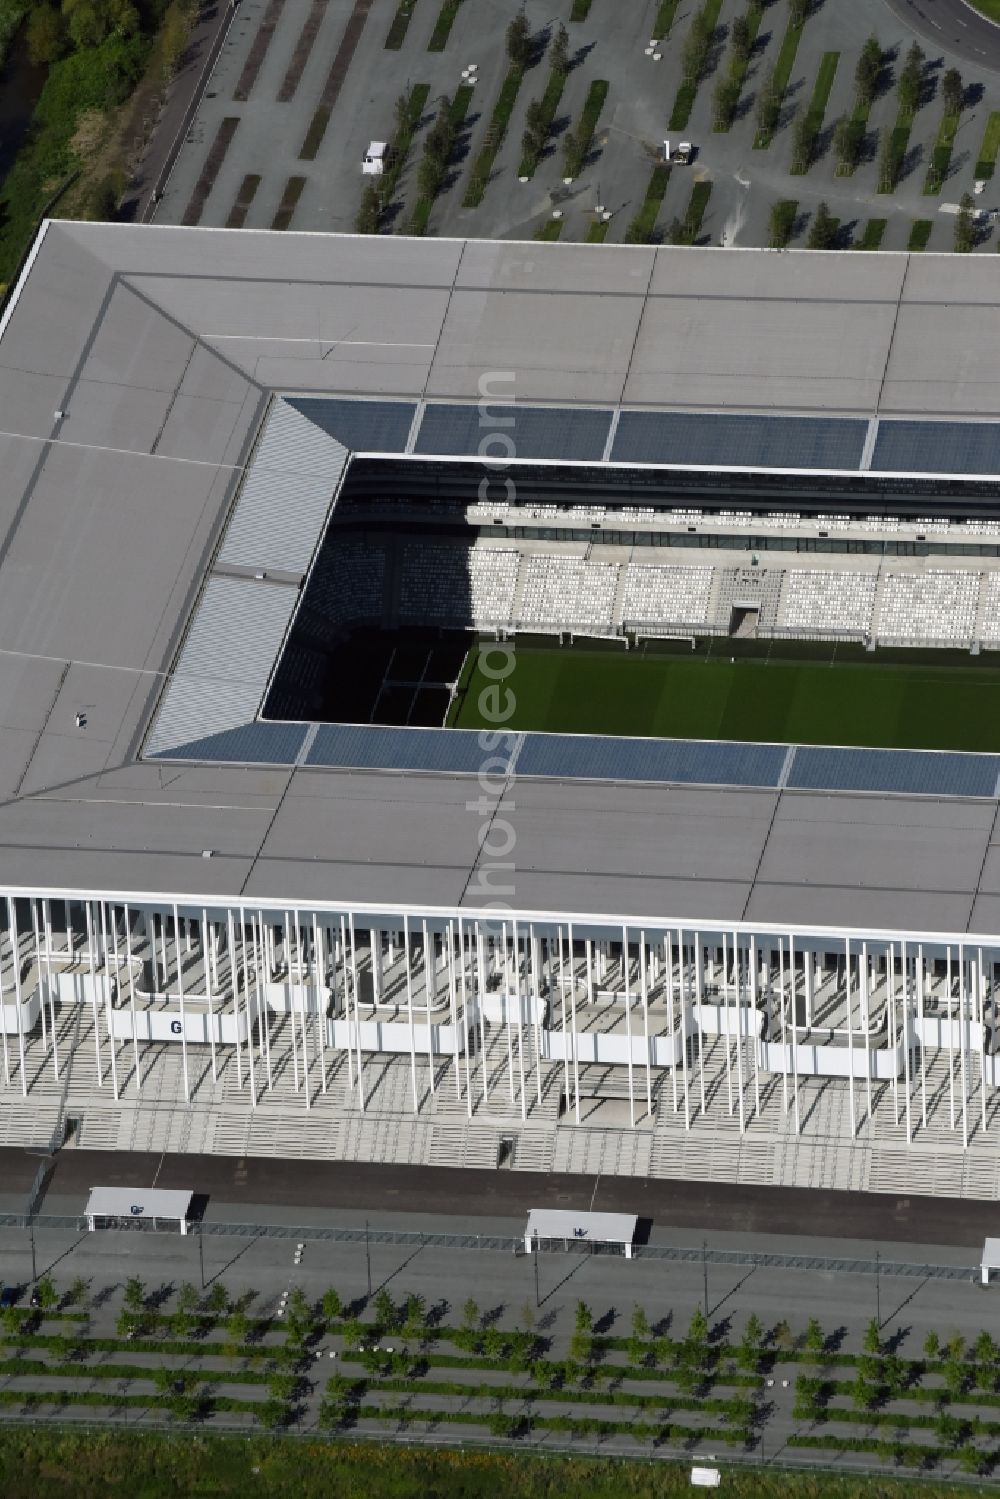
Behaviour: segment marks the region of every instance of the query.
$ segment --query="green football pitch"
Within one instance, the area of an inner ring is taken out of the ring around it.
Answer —
[[[485,657],[490,676],[483,673],[480,646],[469,652],[448,719],[449,726],[472,728],[503,726],[514,730],[882,747],[1000,751],[1000,668],[960,659],[933,665],[922,659],[879,661],[878,657],[852,662],[671,655],[592,649],[576,645],[560,649],[514,646],[511,670],[498,682],[494,674],[504,666],[501,653]]]

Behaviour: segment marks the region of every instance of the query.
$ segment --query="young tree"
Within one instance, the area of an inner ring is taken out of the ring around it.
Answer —
[[[915,41],[909,49],[897,85],[897,93],[900,109],[905,114],[914,115],[919,105],[922,86],[925,54]]]
[[[222,1315],[229,1307],[229,1295],[223,1283],[217,1280],[212,1286],[205,1300],[206,1309],[213,1315],[217,1316]]]
[[[691,1347],[700,1351],[707,1347],[709,1330],[707,1320],[701,1307],[696,1307],[692,1315],[687,1334],[687,1342]]]
[[[51,1310],[58,1304],[59,1298],[55,1285],[51,1277],[46,1275],[39,1280],[36,1287],[36,1293],[39,1306],[43,1312]]]
[[[553,36],[549,51],[549,65],[552,71],[559,75],[565,75],[569,69],[569,35],[564,25],[560,24]]]
[[[396,1309],[394,1301],[390,1293],[384,1288],[378,1291],[374,1299],[374,1309],[375,1321],[379,1330],[383,1334],[394,1326],[396,1322]]]
[[[750,55],[752,44],[750,23],[747,15],[736,16],[731,26],[730,37],[734,56],[742,62],[746,61]]]
[[[897,185],[901,163],[898,148],[891,131],[884,135],[880,146],[877,169],[878,189],[879,193],[891,193]]]
[[[831,214],[828,206],[825,201],[819,204],[813,216],[807,241],[807,247],[811,249],[831,249],[835,242],[838,226],[837,221]]]
[[[372,182],[365,185],[354,223],[355,231],[360,234],[376,234],[380,228],[382,209],[381,193],[376,183]]]
[[[959,253],[968,253],[974,248],[976,236],[974,213],[974,203],[971,195],[967,192],[961,196],[959,212],[956,218],[954,241],[954,250]]]
[[[756,122],[760,133],[771,136],[777,128],[780,118],[783,93],[777,82],[774,68],[771,68],[764,78],[757,96],[756,107]]]
[[[796,120],[793,136],[792,168],[795,173],[806,173],[812,164],[815,154],[819,131],[815,123],[807,112],[799,115]]]
[[[947,114],[956,115],[961,112],[964,99],[964,88],[961,74],[956,68],[950,68],[943,76],[941,88],[944,109]]]
[[[881,1354],[881,1341],[879,1325],[873,1317],[867,1324],[863,1339],[863,1347],[866,1353],[873,1355]]]
[[[932,1330],[926,1336],[923,1347],[923,1351],[926,1358],[931,1361],[937,1360],[940,1354],[940,1340],[938,1334]]]
[[[730,74],[722,74],[717,81],[713,93],[713,128],[718,131],[728,130],[734,121],[740,98],[741,84],[740,79]]]
[[[467,1329],[471,1331],[478,1327],[480,1314],[477,1302],[471,1296],[463,1303],[462,1314],[462,1325]]]
[[[711,46],[712,28],[703,10],[699,10],[695,15],[682,45],[681,61],[683,77],[689,83],[698,83],[704,71]]]
[[[867,107],[873,102],[881,74],[883,63],[883,53],[877,37],[873,34],[866,41],[862,49],[855,71],[855,81],[859,103]]]
[[[804,1340],[804,1348],[814,1360],[819,1359],[823,1353],[825,1346],[825,1336],[821,1325],[817,1318],[810,1318]]]
[[[759,1361],[763,1332],[762,1326],[756,1313],[752,1313],[747,1321],[745,1329],[737,1351],[737,1360],[744,1369],[751,1371],[756,1369]]]
[[[506,34],[506,48],[509,61],[515,68],[524,69],[530,58],[532,42],[530,26],[522,9],[509,23]]]
[[[642,1307],[636,1304],[633,1309],[631,1320],[631,1330],[633,1337],[640,1339],[648,1338],[650,1329],[647,1315]]]
[[[807,18],[812,0],[789,0],[789,19],[792,26],[801,27]]]
[[[833,144],[839,167],[848,172],[853,172],[860,161],[865,139],[865,128],[863,122],[845,116],[839,120],[834,130]]]
[[[797,203],[793,200],[779,200],[771,205],[769,220],[769,244],[771,248],[785,248],[791,239],[797,211]]]

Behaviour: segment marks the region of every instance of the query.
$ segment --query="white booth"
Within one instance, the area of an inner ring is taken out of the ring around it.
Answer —
[[[530,1253],[542,1241],[562,1240],[567,1247],[583,1243],[609,1245],[621,1248],[626,1258],[631,1258],[638,1220],[634,1215],[576,1210],[543,1209],[530,1209],[524,1239],[526,1252]]]
[[[154,1225],[178,1225],[182,1236],[188,1233],[188,1218],[193,1195],[193,1191],[151,1188],[110,1187],[93,1187],[90,1194],[85,1212],[90,1232],[101,1228],[117,1228],[127,1224],[150,1222]]]

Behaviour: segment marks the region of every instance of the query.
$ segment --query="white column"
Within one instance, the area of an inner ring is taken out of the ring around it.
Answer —
[[[292,915],[294,924],[297,978],[296,988],[298,993],[302,1049],[302,1066],[305,1109],[309,1111],[311,1106],[307,1026],[306,1019],[306,1001],[305,997],[306,983],[303,949],[303,933],[298,909],[294,909]],[[294,999],[293,1001],[293,1030],[294,1028]]]
[[[985,1136],[987,1125],[987,1114],[985,1060],[986,1031],[985,1012],[986,986],[984,972],[983,950],[980,946],[977,950],[977,967],[976,984],[978,996],[978,1007],[980,1030],[980,1048],[979,1052],[980,1070],[982,1127]]]
[[[749,967],[750,991],[749,996],[752,1031],[752,1049],[755,1098],[755,1117],[760,1118],[759,1065],[759,1023],[756,1003],[757,995],[757,960],[756,937],[751,933],[748,959]]]
[[[686,1012],[686,1005],[688,990],[688,975],[684,957],[684,949],[683,930],[678,929],[679,970],[680,988],[680,1018],[683,1086],[685,1117],[685,1130],[690,1131],[690,1104],[687,1056]]]
[[[795,962],[794,935],[789,934],[790,1001],[790,1013],[792,1028],[792,1053],[795,1125],[796,1134],[800,1134],[800,1108],[797,1066],[797,980]]]
[[[29,908],[31,916],[33,938],[41,1023],[43,1052],[48,1052],[48,1031],[46,1019],[46,993],[47,985],[43,984],[42,973],[42,949],[36,900],[33,896],[29,901]]]
[[[95,1047],[97,1082],[98,1087],[103,1086],[101,1059],[97,997],[96,969],[94,949],[95,936],[92,909],[89,901],[84,901],[84,908],[87,940],[88,962],[91,984],[91,992]],[[15,951],[15,976],[17,977],[19,969],[19,959]]]
[[[105,997],[106,1005],[105,1012],[111,1058],[111,1066],[114,1100],[119,1101],[119,1095],[116,1056],[116,1044],[113,1028],[111,981],[108,956],[106,909],[105,901],[101,900],[100,907],[101,933],[103,952],[103,965]]]
[[[912,1143],[911,1097],[910,1042],[911,1031],[909,965],[906,941],[901,940],[902,996],[902,1031],[904,1067],[906,1139],[908,1144]]]
[[[27,1097],[27,1086],[24,1045],[20,947],[16,913],[16,901],[8,896],[7,904],[14,958],[14,971],[15,1001],[18,1035],[19,1058],[22,1096]]]
[[[722,943],[722,974],[720,987],[720,1034],[724,1034],[728,1104],[728,1112],[732,1117],[734,1105],[733,1097],[729,1026],[728,960],[727,940],[724,933],[719,935]]]
[[[630,1012],[631,1004],[629,964],[628,931],[627,925],[622,927],[622,965],[624,984],[627,1058],[627,1067],[631,1128],[635,1128],[634,1088]]]
[[[449,917],[448,928],[448,973],[449,1001],[453,1043],[455,1094],[456,1103],[461,1100],[460,1056],[458,1038],[457,987],[455,964],[455,937],[453,920]]]
[[[526,1121],[525,1075],[523,1053],[523,1027],[520,940],[516,918],[512,922],[512,932],[518,1032],[518,1049],[520,1096],[522,1121]]]
[[[141,1096],[141,1084],[139,1050],[137,1030],[137,1017],[135,995],[134,962],[131,933],[131,913],[127,903],[124,910],[126,945],[126,958],[129,982],[130,1006],[132,1021],[134,1065],[137,1095]]]
[[[466,1084],[467,1115],[471,1119],[473,1115],[473,1104],[470,1045],[470,1031],[468,1019],[469,991],[467,965],[471,960],[467,952],[463,919],[460,913],[458,920],[458,933],[461,956],[460,979]]]
[[[268,1093],[273,1092],[273,1078],[270,1039],[270,1016],[271,1012],[267,995],[267,985],[272,967],[269,961],[268,951],[269,945],[269,924],[265,922],[263,910],[258,909],[255,927],[255,963],[258,1001]]]
[[[365,1112],[366,1104],[363,1077],[363,1055],[361,1035],[361,1025],[355,932],[353,912],[348,912],[348,936],[350,948],[351,989],[353,994],[356,1022],[358,1094],[361,1111]],[[431,1084],[433,1092],[433,1064],[431,1070]]]
[[[953,1006],[952,986],[951,949],[950,942],[946,950],[946,982],[949,1046],[949,1079],[950,1113],[951,1129],[955,1130],[956,1120],[954,1086],[954,1059],[955,1048],[954,1043],[955,1021]]]
[[[567,1112],[570,1104],[570,1038],[567,1029],[566,990],[566,974],[564,936],[561,925],[558,930],[559,956],[559,981],[563,1054],[564,1088]]]
[[[57,1081],[59,1077],[59,1066],[56,1015],[55,1005],[56,1001],[56,987],[52,963],[53,951],[53,936],[51,920],[51,908],[49,900],[45,899],[42,903],[42,909],[45,937],[46,969],[48,984],[54,1075]]]
[[[921,1083],[922,1127],[926,1132],[927,1122],[926,1095],[926,1046],[923,1029],[924,1013],[924,961],[922,944],[918,944],[917,971],[917,988],[918,1012],[921,1023],[920,1053]]]
[[[888,1010],[887,1015],[887,1032],[891,1050],[895,1051],[896,1025],[896,990],[894,945],[890,942],[887,955]],[[899,1120],[898,1085],[898,1066],[893,1062],[893,1080],[894,1123],[898,1126]]]
[[[487,1042],[487,1020],[485,1010],[485,1004],[487,992],[487,967],[486,944],[478,919],[474,925],[476,956],[476,989],[480,1036],[480,1064],[482,1080],[484,1107],[488,1106],[488,1065]]]
[[[700,1011],[705,999],[703,969],[702,937],[700,933],[694,932],[695,979],[696,995]],[[698,1066],[700,1086],[701,1118],[706,1118],[704,1046],[704,1028],[699,1024],[698,1037]]]
[[[867,1120],[870,1131],[872,1126],[872,1100],[870,1046],[870,962],[867,942],[863,942],[862,947],[862,1001],[865,1043],[865,1058],[867,1101]]]
[[[416,1071],[411,962],[409,925],[409,915],[404,913],[403,942],[404,962],[406,986],[407,1017],[410,1055],[411,1085],[414,1115],[418,1112],[418,1103]]]
[[[248,1030],[248,1066],[251,1095],[251,1105],[254,1110],[257,1105],[257,1091],[254,1058],[253,1027],[254,1021],[251,1006],[251,986],[246,947],[246,910],[241,906],[239,910],[239,945],[243,972]],[[234,978],[234,1000],[237,990],[236,982]],[[235,951],[232,959],[235,964]]]
[[[211,969],[209,928],[206,908],[203,907],[201,917],[201,942],[205,981],[205,987],[207,1004],[211,1062],[212,1081],[217,1082],[216,1045],[213,1000],[213,987]]]
[[[646,1077],[647,1113],[651,1121],[652,1119],[651,1067],[648,1010],[647,944],[645,931],[640,931],[640,977],[643,1018],[643,1033]]]
[[[739,1123],[741,1136],[745,1133],[744,1086],[742,1060],[742,1044],[744,1033],[744,1008],[742,1003],[741,973],[739,935],[735,929],[732,935],[733,945],[733,960],[737,1026],[736,1054],[737,1058],[737,1080],[739,1103]]]
[[[340,961],[342,969],[344,1020],[347,1043],[346,1049],[347,1055],[349,1090],[354,1091],[354,1071],[351,1011],[347,945],[347,930],[345,916],[340,914]],[[336,989],[336,969],[338,965],[338,956],[335,952],[335,991]]]
[[[673,937],[668,929],[665,939],[665,975],[670,1024],[671,1054],[671,1073],[673,1110],[676,1115],[678,1109],[677,1070],[675,1035],[674,992],[673,979]],[[679,1001],[683,1004],[681,974],[679,968],[678,975],[678,990],[681,997]]]
[[[965,984],[965,956],[963,943],[959,943],[958,953],[959,969],[959,1035],[961,1078],[963,1147],[967,1150],[969,1141],[968,1128],[968,1084],[966,1061],[967,1040],[968,1008]]]
[[[568,927],[571,985],[570,983],[571,1005],[572,1040],[574,1072],[574,1093],[576,1124],[580,1124],[579,1056],[578,1051],[577,1021],[573,937],[573,926],[571,922]],[[586,945],[588,984],[590,979],[590,944],[589,939]]]
[[[787,1116],[789,1103],[788,1090],[788,1055],[784,955],[784,938],[779,936],[779,1006],[781,1015],[782,1035],[782,1074],[783,1096],[783,1112]]]
[[[426,919],[422,923],[425,989],[425,998],[427,1025],[427,1044],[429,1075],[429,1084],[431,1096],[435,1093],[434,1061],[432,1037],[432,1011],[431,1007],[432,993],[436,1001],[436,985],[433,936],[429,934]]]
[[[234,931],[233,908],[227,908],[227,949],[229,962],[236,1050],[237,1086],[241,1092],[243,1085],[242,1074],[242,1048],[240,1038],[238,995],[238,964]]]
[[[511,1028],[511,1009],[512,989],[510,947],[508,942],[505,922],[501,922],[503,949],[503,960],[504,1014],[506,1030],[508,1067],[509,1093],[511,1107],[515,1101],[512,1033]]]
[[[287,994],[291,1036],[291,1046],[293,1057],[293,1089],[298,1092],[300,1085],[299,1079],[298,1046],[295,1027],[294,985],[291,956],[291,946],[289,924],[289,914],[286,909],[281,915],[282,944],[286,977],[285,988]],[[278,972],[278,965],[275,960],[274,973]]]
[[[174,946],[177,968],[177,975],[179,1002],[182,1049],[182,1065],[185,1101],[190,1102],[184,999],[184,992],[178,911],[176,902],[173,906],[174,936]]]
[[[849,1090],[850,1116],[852,1140],[856,1138],[855,1094],[853,1056],[852,996],[850,939],[845,937],[845,986],[847,1006]]]
[[[324,1095],[327,1091],[327,1069],[325,1055],[326,1031],[326,959],[322,928],[319,923],[318,914],[314,909],[313,916],[314,957],[316,980],[316,1018],[319,1041],[319,1053],[321,1069],[321,1091]]]

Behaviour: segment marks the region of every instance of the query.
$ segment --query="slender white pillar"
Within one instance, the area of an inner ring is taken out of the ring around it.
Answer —
[[[522,1121],[526,1121],[525,1073],[523,1051],[523,1025],[520,938],[516,918],[512,922],[512,933],[517,1022],[520,1098]]]
[[[795,960],[794,936],[789,934],[790,1012],[792,1030],[792,1056],[795,1124],[796,1134],[800,1134],[800,1112],[799,1085],[797,1069],[797,978]]]
[[[460,913],[458,920],[458,937],[461,955],[460,970],[460,983],[466,1082],[467,1115],[471,1119],[473,1115],[473,1104],[470,1045],[470,1030],[468,1018],[468,964],[471,960],[467,955],[463,918]]]
[[[135,1090],[140,1098],[142,1095],[142,1077],[139,1071],[139,1028],[135,1013],[135,959],[132,952],[132,913],[127,906],[124,910],[124,960],[129,967],[129,1006],[132,1011],[132,1063],[135,1068]]]
[[[963,1147],[967,1150],[969,1141],[968,1120],[968,1083],[966,1062],[968,1013],[968,1007],[965,986],[965,956],[963,943],[958,944],[959,990],[959,1003],[958,1007],[962,1105],[962,1119]]]
[[[447,931],[448,935],[448,984],[450,1020],[452,1031],[454,1067],[455,1098],[458,1103],[461,1099],[460,1057],[458,1037],[457,994],[457,982],[455,962],[455,937],[453,920],[449,918]]]
[[[174,948],[176,961],[182,1049],[182,1066],[185,1102],[190,1102],[184,997],[184,988],[182,968],[183,964],[180,942],[180,933],[177,903],[173,907],[174,937]]]
[[[634,1082],[630,1013],[631,1005],[629,962],[628,931],[627,926],[622,927],[622,968],[624,979],[625,1022],[627,1055],[627,1069],[631,1128],[635,1128]]]
[[[910,1048],[911,1026],[910,981],[910,959],[908,955],[906,941],[902,938],[901,945],[902,994],[902,1035],[904,1066],[905,1108],[905,1121],[907,1144],[912,1143],[911,1097],[911,1067]]]
[[[688,988],[688,976],[684,953],[683,930],[678,929],[679,972],[680,978],[680,1015],[682,1070],[685,1118],[685,1130],[690,1131],[690,1105],[687,1051],[686,1016]]]
[[[57,1081],[60,1075],[58,1051],[58,1041],[55,1004],[57,990],[53,967],[53,936],[50,901],[47,899],[42,902],[42,910],[44,925],[46,953],[46,970],[48,983],[54,1076]]]
[[[757,1011],[757,960],[756,937],[752,932],[750,937],[749,966],[750,994],[749,992],[750,1016],[752,1028],[752,1050],[755,1099],[755,1117],[760,1119],[759,1066],[759,1023]]]
[[[861,994],[865,1044],[865,1059],[867,1102],[867,1123],[870,1132],[873,1123],[872,1116],[873,1112],[872,1099],[870,1041],[870,961],[867,941],[862,946],[862,987]]]
[[[740,950],[738,933],[734,931],[732,935],[733,943],[733,959],[737,1028],[736,1056],[737,1060],[737,1081],[739,1104],[739,1124],[741,1137],[745,1132],[744,1085],[743,1070],[744,1007],[742,1001]]]
[[[321,1094],[327,1093],[326,1035],[326,960],[323,930],[319,924],[318,913],[313,912],[313,930],[316,1000],[316,1023],[319,1042],[319,1054],[321,1073],[320,1078]]]
[[[724,932],[721,936],[722,948],[722,973],[720,986],[720,1032],[724,1039],[725,1048],[728,1109],[731,1118],[734,1108],[729,1027],[729,1003],[727,939]]]
[[[650,1045],[648,1011],[648,985],[646,932],[640,930],[640,979],[643,1020],[643,1035],[646,1077],[647,1112],[651,1121],[653,1112],[652,1101]]]
[[[571,1006],[572,1040],[574,1075],[574,1095],[576,1124],[580,1125],[579,1049],[578,1045],[574,945],[573,926],[571,922],[568,927],[568,939],[570,963],[570,984]],[[586,944],[588,987],[590,982],[590,945],[589,940]]]
[[[353,995],[356,1023],[357,1049],[357,1071],[359,1103],[362,1112],[365,1112],[366,1104],[363,1075],[363,1055],[361,1033],[360,999],[357,972],[357,953],[353,912],[348,912],[348,936],[350,951],[351,988]],[[433,1092],[433,1061],[431,1057],[431,1088]],[[430,1052],[430,1037],[428,1037],[428,1047]]]
[[[955,1047],[954,1043],[955,1021],[953,1005],[952,986],[951,944],[948,944],[946,951],[946,982],[949,1052],[949,1079],[950,1119],[952,1131],[956,1126],[956,1117],[954,1083],[955,1077]]]
[[[19,1054],[19,1062],[22,1096],[27,1097],[27,1085],[24,1042],[20,944],[16,913],[16,901],[7,897],[8,916],[14,957],[14,982]]]
[[[207,1005],[212,1079],[213,1083],[217,1082],[217,1072],[215,1022],[210,950],[212,943],[210,935],[206,908],[203,907],[201,915],[201,939]]]
[[[110,1048],[113,1095],[115,1101],[119,1101],[119,1094],[116,1055],[117,1050],[113,1027],[112,998],[112,986],[108,954],[106,910],[105,902],[101,900],[100,905],[101,935],[103,951],[103,980],[106,1004],[105,1009],[109,1048]]]
[[[92,909],[89,901],[84,901],[84,907],[92,1006],[95,1047],[95,1055],[97,1082],[98,1087],[103,1087],[101,1050],[100,1046],[95,955],[94,947],[95,939]],[[15,976],[19,978],[19,957],[15,950]]]
[[[851,1132],[852,1140],[856,1138],[857,1132],[855,1109],[855,1094],[853,1052],[853,1022],[852,1017],[853,999],[852,992],[850,938],[845,940],[845,984],[847,1011],[848,1043],[849,1097]]]
[[[429,1077],[429,1088],[432,1096],[435,1092],[435,1072],[432,1037],[432,992],[436,1002],[436,983],[433,944],[433,937],[429,934],[426,919],[422,924],[426,1014],[427,1026],[427,1046]]]

